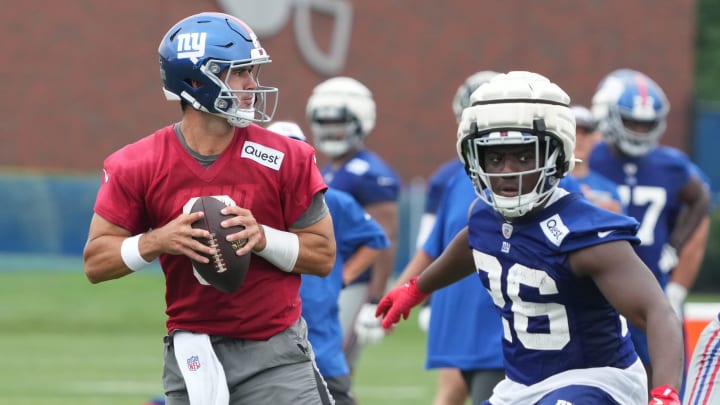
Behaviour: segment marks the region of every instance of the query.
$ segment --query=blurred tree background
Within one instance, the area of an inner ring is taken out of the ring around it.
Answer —
[[[697,26],[698,28],[696,48],[696,70],[695,93],[696,99],[704,101],[713,101],[720,102],[720,1],[716,0],[698,0]]]
[[[698,0],[696,50],[695,83],[695,101],[700,104],[711,105],[720,111],[720,0]],[[720,291],[720,242],[720,209],[716,202],[713,213],[705,258],[701,271],[693,291],[707,293],[716,293]],[[713,189],[718,190],[719,184],[712,184]]]

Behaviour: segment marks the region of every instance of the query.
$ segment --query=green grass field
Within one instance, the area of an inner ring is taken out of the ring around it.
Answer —
[[[0,371],[0,403],[18,405],[140,405],[150,398],[161,393],[162,337],[165,333],[164,298],[164,281],[158,270],[149,270],[111,282],[94,285],[87,283],[79,264],[76,270],[38,271],[7,270],[0,258],[0,286],[0,346],[3,350]],[[436,372],[424,370],[425,335],[418,329],[414,311],[411,319],[402,323],[380,345],[367,347],[356,370],[355,390],[361,405],[380,405],[431,404],[435,389]],[[693,301],[718,301],[717,295],[692,296]]]
[[[161,394],[162,340],[164,333],[164,286],[162,276],[156,271],[139,273],[120,280],[90,286],[79,267],[76,271],[0,271],[0,346],[3,350],[0,371],[0,403],[19,405],[139,405],[153,396]],[[424,370],[425,337],[418,328],[415,318],[400,326],[379,345],[368,347],[356,372],[356,391],[362,405],[385,404],[415,404],[430,403],[435,389],[435,373]]]

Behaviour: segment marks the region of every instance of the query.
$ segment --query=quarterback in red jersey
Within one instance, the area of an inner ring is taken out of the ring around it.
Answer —
[[[311,146],[273,133],[255,124],[271,121],[278,89],[258,85],[260,65],[271,62],[252,30],[238,18],[218,13],[201,13],[179,21],[162,39],[159,50],[163,86],[167,99],[181,101],[183,119],[115,152],[106,159],[84,255],[84,273],[93,284],[130,275],[157,258],[166,278],[167,331],[163,382],[167,404],[289,403],[326,404],[332,401],[314,363],[299,296],[300,274],[328,275],[335,260],[335,245],[331,218],[324,200],[325,184],[316,165]],[[210,286],[193,268],[192,260],[206,263],[215,250],[195,239],[210,238],[208,231],[190,226],[202,217],[202,212],[190,213],[191,201],[200,196],[221,196],[232,203],[221,212],[230,216],[221,226],[244,226],[244,230],[228,236],[228,241],[248,240],[236,253],[253,255],[246,278],[237,293],[227,294]]]

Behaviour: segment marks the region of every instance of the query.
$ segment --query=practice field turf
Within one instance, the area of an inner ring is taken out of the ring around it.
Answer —
[[[161,393],[162,337],[164,333],[164,288],[162,276],[156,271],[142,272],[111,282],[90,286],[79,267],[71,271],[0,271],[0,398],[0,403],[16,405],[140,405],[148,399]],[[385,404],[415,404],[430,403],[435,387],[435,374],[424,370],[425,337],[418,328],[414,318],[399,327],[379,345],[368,348],[357,371],[356,390],[362,405]]]
[[[157,269],[151,269],[111,282],[89,285],[79,266],[73,270],[32,271],[16,269],[8,270],[7,262],[0,259],[0,403],[16,405],[140,405],[150,398],[161,393],[162,339],[164,332],[164,286],[162,277]],[[436,372],[423,370],[425,355],[425,335],[420,331],[413,311],[410,320],[402,322],[380,345],[367,347],[356,372],[355,389],[361,405],[404,404],[431,404],[435,392]],[[694,301],[717,301],[717,297],[695,296]]]

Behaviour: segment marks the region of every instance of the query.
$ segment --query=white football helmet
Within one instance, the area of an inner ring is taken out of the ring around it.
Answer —
[[[453,113],[455,114],[457,123],[460,122],[462,111],[470,105],[470,96],[479,86],[487,82],[500,73],[493,71],[479,71],[468,77],[458,88],[452,102]]]
[[[506,74],[499,74],[478,88],[471,96],[471,106],[464,110],[458,130],[457,152],[473,183],[477,194],[504,217],[509,218],[521,217],[546,201],[557,186],[560,179],[574,168],[575,119],[569,107],[570,97],[558,86],[539,74],[521,71],[514,71]],[[534,170],[513,173],[489,174],[483,169],[483,155],[486,148],[501,146],[531,144],[535,146],[536,166]],[[522,191],[522,175],[540,172],[537,183],[529,193],[511,197],[496,194],[491,188],[490,177],[518,177],[518,189]]]
[[[290,121],[276,121],[267,127],[268,131],[269,130],[284,136],[294,139],[302,141],[307,142],[307,139],[299,125],[297,123]]]
[[[347,77],[335,77],[318,84],[314,89],[308,101],[306,111],[307,117],[310,122],[316,148],[331,158],[341,156],[351,149],[360,147],[364,139],[374,128],[376,116],[376,107],[370,90],[364,85],[355,79]]]
[[[614,144],[625,154],[635,157],[644,156],[657,145],[666,128],[666,120],[670,109],[670,105],[661,87],[644,73],[628,69],[620,69],[610,73],[600,83],[592,100],[592,111],[599,124],[599,130],[607,141]],[[625,121],[631,121],[642,122],[650,124],[650,129],[646,133],[632,130],[626,126]]]

